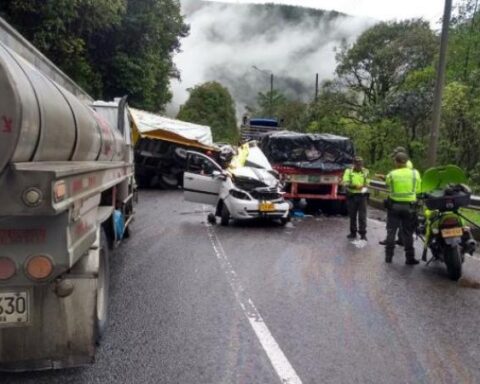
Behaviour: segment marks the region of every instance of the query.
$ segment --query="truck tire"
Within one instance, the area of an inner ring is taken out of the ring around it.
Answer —
[[[179,183],[178,176],[171,174],[162,174],[160,177],[160,184],[163,189],[176,189],[179,187]]]
[[[446,247],[444,252],[446,253],[444,255],[445,259],[445,263],[447,267],[447,271],[450,279],[454,281],[459,280],[462,275],[462,261],[463,263],[462,257],[459,251],[458,245],[453,247]]]
[[[95,316],[95,340],[98,345],[105,334],[107,328],[108,318],[109,285],[110,281],[109,258],[109,248],[106,234],[103,228],[100,230],[99,255],[99,265],[97,281],[97,292]]]
[[[221,210],[221,225],[224,226],[228,226],[230,219],[230,213],[227,207],[224,203],[222,203]]]

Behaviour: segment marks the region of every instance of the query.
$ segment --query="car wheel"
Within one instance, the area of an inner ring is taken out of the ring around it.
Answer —
[[[221,225],[224,226],[228,226],[230,219],[230,213],[225,203],[222,204],[221,213]]]
[[[290,220],[290,218],[288,217],[284,217],[286,218],[281,218],[280,221],[279,220],[281,226],[285,226]]]

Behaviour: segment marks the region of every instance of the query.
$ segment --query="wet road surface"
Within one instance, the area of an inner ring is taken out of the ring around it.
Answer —
[[[392,265],[383,263],[383,249],[377,244],[384,236],[384,222],[369,220],[369,243],[351,243],[346,240],[347,219],[339,217],[310,217],[288,224],[286,228],[266,223],[234,224],[228,227],[207,227],[203,206],[183,202],[181,192],[142,191],[132,238],[115,252],[111,261],[111,291],[109,331],[97,353],[97,363],[90,367],[63,371],[17,374],[0,374],[0,383],[282,383],[282,379],[297,383],[480,383],[480,357],[478,323],[480,304],[480,290],[474,289],[480,280],[480,259],[468,258],[464,266],[464,279],[457,284],[448,280],[443,265],[409,267],[404,265],[404,255],[398,249]]]

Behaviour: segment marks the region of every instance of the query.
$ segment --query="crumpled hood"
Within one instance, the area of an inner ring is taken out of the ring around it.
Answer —
[[[268,170],[264,169],[249,167],[240,167],[231,171],[235,184],[241,184],[242,189],[249,190],[255,188],[263,187],[272,188],[277,188],[279,185],[279,180],[272,174]]]

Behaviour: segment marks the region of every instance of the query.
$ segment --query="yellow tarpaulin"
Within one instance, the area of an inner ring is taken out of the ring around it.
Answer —
[[[219,149],[213,145],[211,131],[209,127],[194,124],[172,119],[166,118],[162,116],[140,110],[129,108],[132,124],[132,140],[135,145],[139,139],[144,138],[169,141],[181,145],[207,150],[217,151]]]

